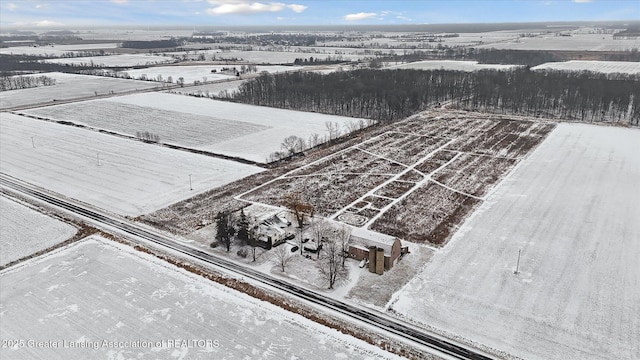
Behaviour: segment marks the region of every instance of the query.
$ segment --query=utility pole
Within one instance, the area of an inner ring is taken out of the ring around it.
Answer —
[[[516,269],[513,273],[517,275],[519,272],[519,265],[521,253],[521,249],[519,249],[518,254],[517,264]]]
[[[192,185],[192,180],[191,178],[192,174],[189,174],[189,180],[190,190],[193,190]]]

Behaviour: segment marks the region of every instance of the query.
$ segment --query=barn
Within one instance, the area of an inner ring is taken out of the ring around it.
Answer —
[[[381,275],[384,270],[390,270],[400,255],[408,252],[408,247],[402,247],[400,239],[358,228],[354,228],[352,232],[349,244],[348,257],[358,260],[363,260],[367,259],[369,262],[369,271],[377,273]]]

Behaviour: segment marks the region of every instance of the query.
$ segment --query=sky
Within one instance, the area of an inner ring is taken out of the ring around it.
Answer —
[[[561,21],[640,20],[640,0],[396,0],[362,0],[358,1],[342,0],[108,0],[0,0],[0,27],[32,29],[37,28],[67,28],[83,26],[155,26],[180,25],[189,26],[208,25],[215,26],[282,25],[417,24],[528,22]]]

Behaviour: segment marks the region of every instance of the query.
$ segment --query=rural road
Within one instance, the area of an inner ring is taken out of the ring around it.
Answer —
[[[375,328],[382,334],[402,339],[407,344],[421,348],[427,348],[435,355],[447,359],[494,359],[490,355],[421,329],[377,311],[357,307],[328,297],[297,286],[227,260],[177,242],[165,235],[151,231],[125,219],[79,205],[31,185],[14,179],[4,174],[0,174],[0,186],[39,200],[85,219],[90,224],[106,230],[143,240],[170,252],[201,261],[213,267],[232,272],[241,276],[249,278],[313,304],[317,304],[351,319]]]

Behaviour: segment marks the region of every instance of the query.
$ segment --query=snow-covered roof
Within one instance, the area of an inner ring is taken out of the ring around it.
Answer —
[[[351,238],[350,245],[366,249],[368,250],[369,246],[375,246],[384,250],[385,255],[391,255],[391,249],[394,243],[396,238],[391,236],[371,231],[366,229],[358,228],[353,228],[351,234]]]
[[[277,226],[261,224],[260,226],[260,230],[262,233],[273,234],[274,232],[280,234],[280,235],[284,235],[286,232],[282,229]]]
[[[252,204],[243,209],[245,213],[249,218],[254,218],[260,222],[275,216],[280,213],[284,211],[283,209],[276,207],[259,204]]]

